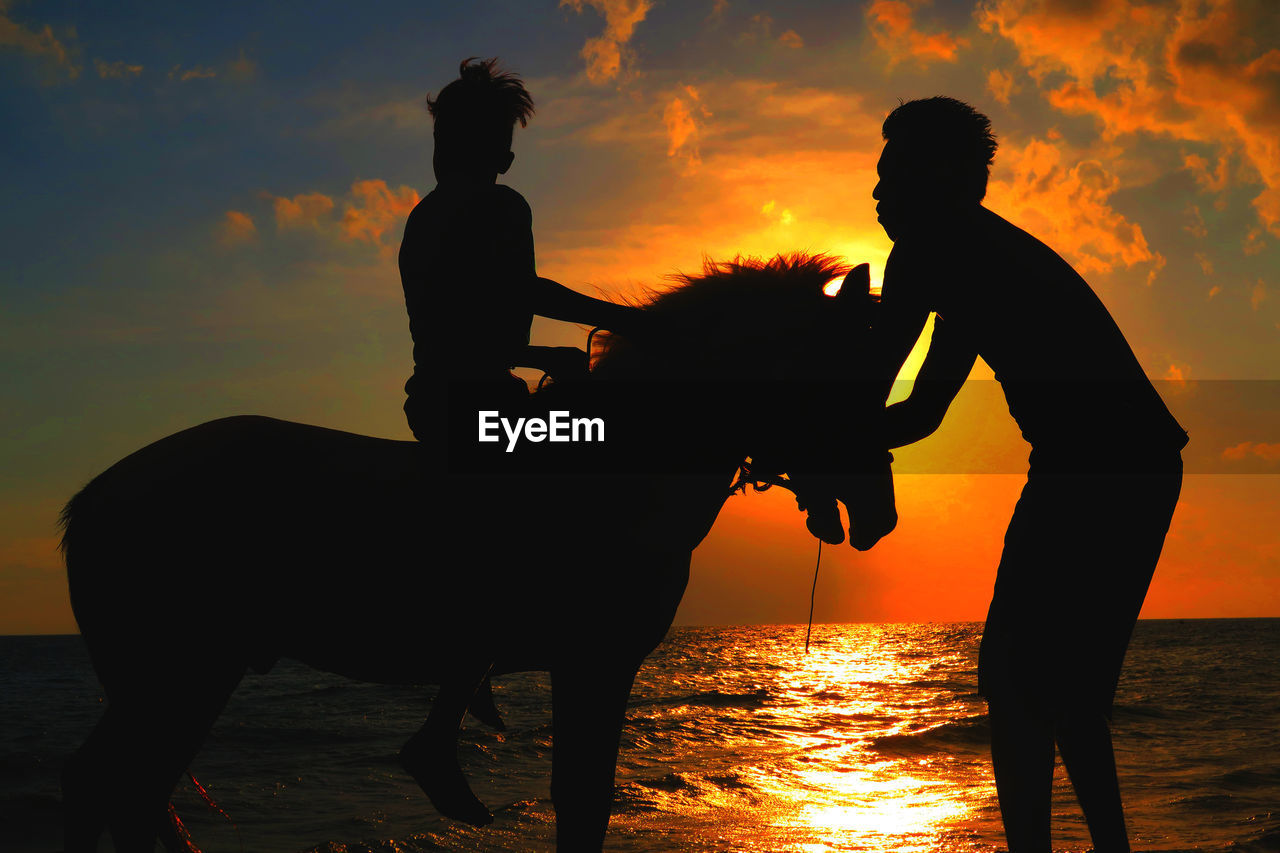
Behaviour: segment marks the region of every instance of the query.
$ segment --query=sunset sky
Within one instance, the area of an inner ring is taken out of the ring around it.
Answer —
[[[495,56],[526,79],[538,111],[515,136],[516,163],[504,179],[531,203],[539,273],[586,292],[631,296],[709,257],[814,249],[870,263],[877,281],[891,245],[877,224],[871,196],[883,117],[901,100],[947,93],[990,115],[999,143],[986,205],[1054,247],[1093,284],[1191,438],[1183,498],[1143,615],[1150,617],[1280,616],[1280,19],[1271,0],[1034,0],[819,2],[592,0],[454,3],[93,4],[0,0],[0,152],[5,163],[0,238],[0,633],[74,632],[53,523],[62,504],[91,477],[144,443],[226,414],[256,413],[380,436],[410,438],[401,409],[411,347],[395,256],[406,214],[431,187],[431,123],[422,99],[454,79],[461,58]],[[869,554],[826,548],[815,616],[820,621],[983,619],[1006,525],[1024,478],[1026,448],[990,382],[976,382],[936,436],[899,454],[899,530]],[[734,497],[697,553],[681,623],[803,622],[816,547],[786,494]],[[583,345],[583,329],[537,320],[534,343]]]

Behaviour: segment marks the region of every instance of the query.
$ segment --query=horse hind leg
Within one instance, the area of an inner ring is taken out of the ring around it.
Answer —
[[[117,853],[153,853],[158,837],[170,851],[189,849],[171,824],[168,806],[173,789],[188,766],[244,672],[222,663],[218,668],[204,667],[185,661],[181,672],[155,670],[152,680],[128,690],[108,690],[109,707],[85,745],[73,757],[64,773],[65,853],[88,853],[97,849],[97,841],[104,828],[109,828]]]
[[[114,708],[109,707],[87,740],[71,757],[64,768],[61,780],[65,853],[94,853],[98,848],[98,840],[107,827],[110,814],[110,781],[105,772],[110,765],[111,745],[115,738],[114,732],[120,727],[115,718],[119,715]]]

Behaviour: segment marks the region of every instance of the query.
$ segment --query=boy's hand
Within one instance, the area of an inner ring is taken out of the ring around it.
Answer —
[[[580,377],[588,372],[588,355],[584,350],[574,347],[548,347],[543,358],[543,363],[539,366],[555,380],[571,380]]]
[[[600,326],[611,332],[625,337],[635,335],[642,328],[645,318],[644,311],[638,307],[619,304],[614,304],[616,309],[608,319],[607,323]]]

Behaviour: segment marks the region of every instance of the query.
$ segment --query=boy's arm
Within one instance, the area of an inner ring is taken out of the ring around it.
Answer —
[[[538,369],[557,379],[569,379],[585,374],[588,370],[588,359],[586,351],[575,347],[554,347],[530,345],[523,350],[522,356],[514,366],[527,367]]]
[[[940,425],[947,410],[967,378],[977,358],[977,353],[971,345],[947,327],[942,318],[937,317],[930,345],[908,399],[890,406],[884,412],[883,428],[887,447],[895,448],[916,442],[932,434]]]
[[[532,313],[552,319],[603,328],[623,334],[633,330],[639,321],[641,310],[635,307],[606,301],[585,295],[547,278],[537,277],[528,286],[527,297]]]

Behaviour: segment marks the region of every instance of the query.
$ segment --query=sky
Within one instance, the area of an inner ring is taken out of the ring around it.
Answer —
[[[1149,617],[1280,616],[1280,114],[1280,21],[1270,0],[1034,0],[810,2],[603,0],[449,3],[95,4],[0,0],[0,193],[0,634],[74,632],[54,523],[61,505],[89,479],[131,451],[174,431],[227,414],[253,413],[407,440],[401,405],[412,354],[395,256],[406,215],[431,186],[431,125],[423,99],[453,79],[462,58],[495,56],[525,78],[537,112],[514,136],[515,164],[504,179],[531,203],[539,273],[588,293],[632,297],[712,258],[812,249],[870,263],[876,281],[892,245],[877,225],[871,196],[884,116],[902,100],[946,93],[990,115],[999,143],[985,204],[1063,254],[1100,294],[1171,409],[1191,433],[1183,495],[1143,615]],[[938,434],[898,453],[899,530],[870,552],[825,548],[815,611],[816,621],[982,620],[1007,522],[1024,480],[1026,449],[982,363]],[[776,491],[731,498],[695,559],[679,622],[697,624],[803,622],[817,549],[792,501]],[[582,328],[537,319],[534,343],[582,346]]]

